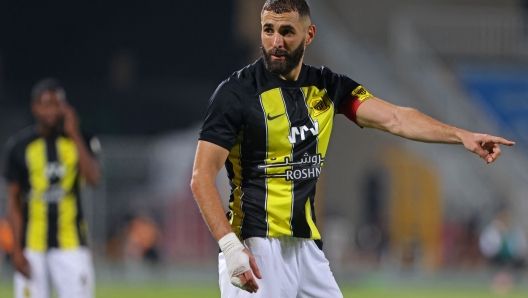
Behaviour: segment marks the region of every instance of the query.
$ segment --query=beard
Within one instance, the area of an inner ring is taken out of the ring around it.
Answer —
[[[260,48],[266,69],[272,73],[276,75],[287,75],[300,64],[300,62],[303,57],[305,50],[304,46],[305,42],[305,38],[297,48],[290,53],[284,49],[271,48],[267,53],[262,44]],[[272,60],[272,55],[280,56],[284,56],[284,60]]]

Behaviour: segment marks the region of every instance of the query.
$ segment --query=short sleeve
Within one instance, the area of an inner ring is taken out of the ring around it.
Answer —
[[[209,103],[204,122],[200,131],[200,135],[199,139],[219,145],[227,150],[231,150],[235,143],[243,122],[243,108],[240,95],[241,91],[239,84],[231,80],[227,80],[220,85],[212,96]]]
[[[324,77],[326,84],[326,89],[338,113],[341,107],[347,100],[354,90],[361,85],[355,81],[344,75],[333,73],[329,68],[323,67],[322,70],[322,74]]]
[[[10,139],[7,143],[3,161],[4,167],[3,171],[3,175],[8,182],[22,182],[23,179],[24,167],[16,157],[16,143],[14,139]]]

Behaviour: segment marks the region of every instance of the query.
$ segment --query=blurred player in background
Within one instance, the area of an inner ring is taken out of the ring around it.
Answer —
[[[515,221],[512,211],[505,206],[501,206],[501,208],[490,223],[484,228],[480,236],[479,245],[482,254],[490,263],[497,272],[492,282],[492,290],[499,296],[503,296],[512,290],[515,282],[515,274],[525,267],[526,259],[528,255],[528,242],[526,234],[521,225]]]
[[[0,218],[0,269],[4,260],[10,259],[13,252],[14,246],[14,239],[11,227],[9,223],[6,219]]]
[[[327,67],[317,68],[302,63],[305,49],[313,40],[317,29],[311,22],[309,7],[305,0],[267,0],[261,12],[262,58],[234,74],[220,85],[212,97],[201,132],[196,154],[191,187],[204,218],[222,251],[219,256],[220,286],[222,297],[343,297],[321,248],[321,236],[316,226],[314,209],[315,187],[326,155],[335,113],[341,113],[362,127],[375,128],[409,139],[422,142],[460,144],[489,163],[495,161],[500,154],[499,144],[510,145],[515,144],[502,138],[470,132],[441,123],[411,108],[398,107],[373,96],[361,85],[345,76],[332,73]],[[215,183],[216,176],[225,163],[232,188],[230,203],[229,222],[225,215]],[[349,148],[352,159],[355,148]]]
[[[141,212],[133,216],[133,217],[128,224],[126,230],[126,236],[125,255],[127,260],[144,260],[154,264],[158,263],[159,259],[158,247],[161,237],[161,233],[159,228],[155,221],[145,212]]]
[[[8,183],[8,216],[14,232],[15,243],[13,253],[13,261],[16,271],[14,278],[15,298],[50,298],[49,279],[54,284],[60,298],[92,298],[94,289],[94,274],[91,254],[86,245],[87,227],[82,211],[80,197],[80,189],[84,181],[92,185],[96,184],[100,175],[100,169],[95,156],[100,147],[98,140],[80,131],[78,118],[73,108],[67,103],[65,91],[56,79],[44,79],[35,85],[31,94],[31,111],[36,120],[36,124],[21,131],[10,138],[7,145],[4,175]]]

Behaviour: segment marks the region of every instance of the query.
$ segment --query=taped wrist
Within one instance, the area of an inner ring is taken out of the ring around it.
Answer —
[[[223,237],[218,241],[220,248],[224,254],[226,265],[231,282],[236,286],[242,287],[238,275],[250,270],[249,260],[249,256],[243,252],[244,247],[234,233],[229,233]]]
[[[218,241],[220,248],[224,254],[224,255],[228,255],[234,252],[241,251],[245,248],[236,236],[235,233],[231,232],[223,237]]]

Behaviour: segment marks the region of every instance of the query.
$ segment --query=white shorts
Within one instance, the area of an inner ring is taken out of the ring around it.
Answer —
[[[94,273],[92,259],[90,251],[86,248],[81,248],[72,250],[51,249],[47,252],[38,252],[26,249],[24,254],[28,261],[31,273],[31,279],[26,279],[21,273],[15,272],[14,281],[15,298],[50,298],[50,278],[60,298],[94,298]]]
[[[339,298],[343,297],[340,290],[330,269],[329,264],[323,253],[312,240],[289,237],[282,237],[278,238],[249,238],[244,241],[245,245],[255,258],[263,279],[256,279],[260,290],[255,294],[251,294],[234,286],[230,283],[223,253],[219,253],[219,281],[222,298],[319,298]]]

